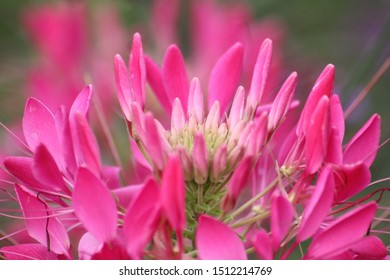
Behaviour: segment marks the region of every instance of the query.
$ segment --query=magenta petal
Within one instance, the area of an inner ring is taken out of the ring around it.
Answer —
[[[38,181],[37,180],[34,175],[32,169],[33,163],[33,159],[28,157],[8,157],[4,160],[4,164],[8,171],[19,180],[24,184],[30,187],[31,188],[38,190],[44,190],[45,186]]]
[[[182,105],[185,112],[187,112],[187,106],[189,91],[189,82],[185,66],[184,59],[180,50],[176,45],[171,45],[168,49],[165,55],[162,68],[162,74],[164,86],[165,90],[170,101],[172,103],[177,96],[180,100]]]
[[[168,114],[171,114],[171,101],[169,97],[167,92],[165,90],[162,78],[162,72],[159,67],[153,60],[146,56],[145,57],[145,62],[146,68],[147,80],[152,90],[157,98],[159,102]]]
[[[306,206],[303,213],[300,226],[298,230],[297,241],[301,242],[307,239],[313,235],[328,214],[333,201],[335,184],[333,175],[332,171],[330,167],[326,167],[321,173],[309,202]]]
[[[134,96],[134,101],[138,103],[142,108],[144,107],[145,99],[146,74],[146,68],[144,59],[143,52],[141,37],[139,33],[135,33],[133,37],[133,43],[129,61],[129,70],[131,81],[132,88]]]
[[[78,249],[79,259],[82,260],[90,260],[95,253],[99,252],[102,248],[104,243],[96,239],[93,235],[88,232],[81,237],[81,238],[79,242]]]
[[[131,204],[141,191],[145,185],[141,184],[137,184],[139,185],[133,185],[117,188],[113,190],[112,189],[113,194],[117,201],[117,204],[127,209],[130,204]]]
[[[278,249],[282,241],[286,236],[288,232],[293,219],[294,210],[292,205],[288,199],[283,196],[279,194],[274,197],[272,201],[271,210],[271,226],[273,241],[273,247],[276,251]]]
[[[114,61],[114,69],[116,84],[118,92],[118,99],[122,110],[127,120],[130,121],[132,120],[131,113],[131,103],[133,102],[134,98],[132,94],[131,86],[130,75],[122,58],[120,55],[116,55]]]
[[[273,103],[269,114],[268,129],[272,131],[276,129],[280,124],[282,122],[288,111],[292,102],[295,90],[297,83],[297,73],[293,72],[287,79],[282,86],[277,95]]]
[[[305,258],[314,259],[328,258],[333,255],[337,255],[347,250],[364,236],[367,232],[377,209],[375,202],[370,202],[355,209],[340,217],[314,238],[308,249],[307,254]]]
[[[359,259],[381,259],[385,258],[387,254],[387,250],[386,247],[381,239],[376,236],[369,236],[365,237],[354,245],[351,250],[356,254],[357,254]]]
[[[176,133],[180,133],[184,128],[186,120],[184,112],[179,99],[177,98],[175,98],[175,100],[173,102],[171,120],[171,130],[175,131]]]
[[[149,179],[129,208],[124,219],[123,231],[128,253],[133,259],[139,259],[143,256],[143,251],[145,247],[151,239],[153,234],[157,228],[158,224],[157,218],[158,219],[161,207],[159,194],[160,194],[159,186],[157,184],[153,179]]]
[[[306,133],[310,132],[310,123],[318,104],[323,97],[324,96],[330,97],[332,93],[335,75],[335,67],[329,63],[325,68],[320,75],[316,81],[310,93],[303,110],[297,127],[297,135],[303,134],[306,135]]]
[[[171,156],[168,161],[165,167],[161,183],[161,196],[162,206],[169,222],[173,230],[177,231],[178,233],[182,233],[184,231],[186,223],[185,210],[185,185],[183,172],[179,161],[176,156]]]
[[[58,137],[56,133],[56,128],[53,114],[49,110],[44,104],[37,100],[33,98],[29,98],[26,104],[23,119],[23,130],[26,141],[30,148],[34,151],[39,144],[43,144],[47,147],[51,154],[56,157],[61,154],[61,146],[60,148]]]
[[[344,114],[340,100],[338,96],[339,95],[333,94],[330,99],[330,126],[336,128],[338,132],[341,142],[344,137],[345,127]]]
[[[245,106],[245,91],[244,89],[241,85],[237,90],[236,94],[235,94],[231,108],[229,115],[229,126],[232,131],[234,128],[239,122],[243,118]]]
[[[83,166],[87,167],[97,175],[101,173],[100,153],[97,141],[89,124],[85,116],[78,112],[75,115],[73,120],[71,120],[71,130],[72,138],[74,145],[75,155],[78,166]]]
[[[341,202],[351,197],[359,192],[365,188],[370,183],[371,179],[371,174],[367,165],[362,162],[355,164],[338,166],[335,169],[336,176],[335,177],[336,190],[335,197],[335,202]]]
[[[57,255],[52,252],[48,252],[47,248],[40,244],[19,244],[12,246],[5,246],[0,249],[0,253],[4,255],[7,260],[57,260]]]
[[[380,137],[380,129],[381,121],[380,117],[375,113],[354,136],[346,146],[344,150],[344,163],[350,164],[355,163],[359,161],[364,161],[367,166],[370,167],[374,160],[378,149]]]
[[[265,260],[269,260],[273,259],[273,253],[272,242],[270,237],[268,233],[261,229],[256,235],[253,244],[256,252],[261,258]]]
[[[104,166],[102,169],[102,177],[108,188],[113,189],[121,188],[120,175],[121,168],[117,166]]]
[[[228,190],[223,202],[223,208],[225,212],[233,209],[239,196],[244,188],[246,187],[249,179],[252,168],[252,163],[253,159],[251,156],[247,156],[241,160],[234,172],[230,180]]]
[[[243,46],[239,43],[237,43],[228,50],[225,53],[217,62],[212,71],[210,77],[208,89],[208,108],[211,108],[215,101],[219,101],[220,107],[220,113],[222,117],[229,107],[231,103],[238,85],[240,78],[242,68],[243,58]]]
[[[246,260],[247,258],[244,246],[237,234],[233,230],[223,223],[216,219],[205,215],[200,216],[195,238],[199,258],[203,260]]]
[[[70,194],[69,190],[65,184],[60,171],[56,163],[51,155],[47,149],[44,145],[39,145],[36,150],[34,157],[34,162],[32,168],[33,173],[36,179],[47,187],[48,191]]]
[[[201,88],[200,83],[198,78],[194,78],[191,82],[189,94],[188,107],[188,116],[194,115],[198,123],[202,123],[204,119],[204,103],[203,94]]]
[[[261,101],[265,88],[267,80],[269,70],[272,56],[272,42],[270,39],[266,39],[262,44],[258,54],[256,63],[254,69],[250,90],[248,94],[248,105],[250,105],[252,110],[256,108]]]
[[[198,132],[195,136],[193,148],[192,152],[192,156],[194,169],[194,173],[195,181],[199,184],[203,184],[206,182],[208,175],[208,153],[206,143],[204,137],[202,133]]]
[[[87,116],[90,106],[92,99],[93,94],[93,90],[92,85],[88,85],[78,94],[72,105],[69,115],[70,118],[74,118],[75,113],[80,113],[84,116]]]
[[[314,112],[310,117],[310,122],[308,125],[308,130],[306,136],[305,148],[306,166],[307,172],[311,174],[315,173],[321,166],[326,155],[328,143],[329,135],[329,99],[326,95],[322,97]]]
[[[339,133],[339,129],[335,127],[331,127],[330,130],[329,138],[326,156],[325,157],[325,162],[337,165],[341,165],[343,161],[342,140],[340,137]]]
[[[110,192],[103,182],[99,179],[89,170],[85,168],[79,168],[78,175],[77,173],[73,195],[73,206],[76,214],[87,230],[97,239],[102,242],[106,242],[111,240],[116,236],[117,220],[117,211],[115,202]]]
[[[69,257],[70,242],[66,230],[60,221],[55,217],[47,217],[48,215],[52,215],[53,211],[42,201],[38,197],[37,195],[24,191],[20,186],[16,185],[15,190],[25,219],[27,230],[30,236],[45,246],[48,251],[50,246],[50,250],[57,254],[63,254]]]
[[[155,123],[155,121],[152,115],[148,113],[148,114],[145,115],[145,128],[147,148],[148,153],[153,163],[158,170],[162,170],[164,166],[165,158],[163,146],[161,136],[159,132]]]

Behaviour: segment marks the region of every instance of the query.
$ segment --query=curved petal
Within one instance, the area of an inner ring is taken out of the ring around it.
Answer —
[[[189,82],[184,60],[184,59],[180,50],[176,45],[171,45],[168,49],[165,55],[162,68],[162,74],[165,91],[166,92],[171,104],[176,97],[179,98],[185,112],[187,112],[187,107],[189,91]]]
[[[359,161],[363,161],[369,168],[374,160],[376,156],[379,144],[380,136],[380,129],[381,121],[380,117],[375,113],[354,136],[346,146],[344,150],[344,163],[351,164],[355,163]]]
[[[330,167],[326,167],[321,173],[318,180],[310,199],[303,212],[300,226],[298,230],[297,241],[301,242],[307,239],[312,236],[319,227],[328,213],[332,204],[334,196],[334,191],[335,185],[332,171],[331,171]]]
[[[111,240],[116,236],[117,222],[117,210],[115,202],[110,192],[104,183],[89,170],[86,168],[79,168],[76,178],[72,201],[76,216],[80,219],[86,229],[97,239],[102,242],[106,242]]]
[[[315,237],[309,247],[305,259],[317,259],[328,258],[334,255],[338,255],[351,248],[354,243],[360,240],[366,233],[374,217],[377,207],[376,202],[370,202],[355,209],[340,217]]]
[[[47,250],[52,251],[57,254],[63,254],[70,258],[69,252],[70,242],[66,230],[57,217],[47,217],[53,214],[52,209],[49,208],[47,204],[40,199],[38,194],[35,196],[31,193],[29,193],[22,189],[19,185],[15,185],[15,189],[25,220],[28,233],[32,237],[45,246]]]
[[[286,236],[288,232],[293,219],[294,210],[292,205],[289,200],[282,195],[278,194],[273,198],[271,206],[271,216],[270,218],[271,222],[271,226],[273,241],[273,245],[274,251],[278,249],[282,241]]]
[[[172,228],[179,233],[181,233],[184,231],[186,223],[185,210],[185,185],[183,172],[179,161],[176,156],[171,156],[168,160],[163,173],[161,184],[161,198],[162,206],[169,222]]]
[[[199,258],[203,260],[245,260],[247,258],[244,246],[237,234],[233,230],[223,223],[211,217],[202,214],[199,218],[198,226],[195,238]]]
[[[217,62],[212,71],[210,77],[208,89],[208,108],[211,108],[215,101],[219,101],[220,107],[220,115],[223,116],[229,107],[231,103],[239,83],[242,68],[243,58],[243,46],[239,43],[237,43],[228,50],[223,55]]]
[[[140,259],[142,256],[144,248],[151,239],[158,225],[158,219],[161,207],[160,200],[160,192],[159,187],[153,179],[149,179],[135,200],[131,204],[124,218],[123,231],[128,254],[134,259]]]
[[[59,157],[61,154],[61,149],[58,137],[56,133],[56,127],[54,117],[53,115],[45,105],[36,99],[30,97],[27,101],[23,117],[23,130],[26,141],[28,145],[33,151],[37,148],[39,144],[43,144],[47,147],[51,154],[55,157]]]

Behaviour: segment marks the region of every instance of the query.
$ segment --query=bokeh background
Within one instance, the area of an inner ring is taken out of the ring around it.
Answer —
[[[297,98],[304,100],[318,75],[329,62],[336,66],[336,81],[335,92],[340,95],[344,109],[348,107],[351,102],[368,83],[390,55],[390,0],[375,0],[367,1],[345,0],[314,1],[310,0],[291,1],[275,0],[222,1],[211,1],[222,10],[233,5],[242,5],[248,14],[240,24],[249,26],[247,31],[250,35],[252,23],[259,22],[270,26],[271,35],[279,38],[277,44],[279,58],[281,62],[272,90],[276,90],[290,72],[297,71],[299,76]],[[81,83],[91,82],[91,67],[98,70],[96,82],[106,80],[108,84],[113,84],[113,57],[117,52],[127,59],[133,32],[138,31],[142,33],[145,51],[161,62],[163,53],[161,45],[170,43],[160,38],[162,33],[158,21],[170,16],[173,8],[169,6],[173,1],[161,1],[157,19],[153,8],[157,1],[147,0],[104,0],[86,1],[2,0],[0,4],[0,121],[10,127],[16,130],[23,113],[25,100],[31,93],[29,82],[33,70],[43,61],[52,59],[42,57],[44,54],[31,34],[26,16],[32,11],[46,5],[57,7],[82,6],[83,20],[85,36],[74,39],[72,46],[86,47],[80,52],[89,58],[86,64]],[[359,129],[372,114],[377,113],[382,117],[382,128],[381,143],[390,137],[390,71],[387,71],[374,86],[366,98],[347,121],[347,141]],[[191,0],[181,0],[173,43],[178,43],[186,58],[195,51],[190,21]],[[373,181],[390,176],[390,144],[381,147],[372,169]],[[0,157],[15,153],[4,130],[0,130],[1,144]],[[116,101],[108,105],[103,100],[103,104],[108,106],[107,113],[120,120]],[[78,93],[80,81],[76,81],[70,88],[64,87],[74,95]],[[111,17],[104,16],[104,12],[109,10],[116,15],[114,19],[119,25],[115,27]],[[50,31],[57,35],[56,40],[61,40],[64,30],[59,29]],[[54,82],[61,84],[70,77],[62,79],[60,74]],[[117,142],[121,143],[121,133],[115,132],[114,137]],[[229,37],[229,30],[220,30],[220,35]],[[388,193],[384,199],[386,205],[390,203]],[[389,187],[386,182],[375,187]],[[204,44],[205,52],[209,46]],[[52,95],[54,101],[59,97]],[[123,147],[128,144],[123,140]],[[111,94],[115,97],[115,89]]]

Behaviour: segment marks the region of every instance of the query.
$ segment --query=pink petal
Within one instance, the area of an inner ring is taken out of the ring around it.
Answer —
[[[338,96],[339,95],[333,94],[330,99],[330,125],[331,127],[335,127],[337,130],[341,140],[344,138],[345,127],[344,114],[340,100]]]
[[[340,137],[339,133],[339,129],[335,128],[337,127],[332,127],[330,130],[329,138],[326,157],[325,158],[325,162],[330,163],[337,165],[341,165],[343,161],[342,140]]]
[[[354,245],[351,250],[356,254],[357,254],[359,259],[382,259],[386,257],[387,255],[387,249],[382,240],[376,236],[368,236],[366,237],[365,237]]]
[[[298,230],[297,240],[299,243],[309,238],[316,232],[320,225],[328,214],[333,201],[334,195],[334,190],[335,186],[334,179],[332,171],[330,167],[326,167],[320,174],[312,195],[309,202],[305,207],[302,217],[300,226]]]
[[[211,167],[211,179],[215,181],[219,181],[218,180],[223,174],[226,168],[228,152],[225,144],[221,144],[216,151],[213,157]]]
[[[203,184],[206,182],[208,175],[208,153],[206,143],[203,134],[198,132],[195,136],[193,149],[192,152],[192,156],[194,169],[194,173],[195,181],[199,184]]]
[[[108,243],[104,243],[100,251],[97,252],[93,255],[91,259],[94,260],[127,260],[131,259],[122,243],[115,239],[114,240]]]
[[[289,109],[292,102],[295,90],[297,83],[297,73],[293,72],[288,78],[283,85],[279,91],[272,105],[269,115],[268,129],[272,131],[278,127],[285,117]]]
[[[184,231],[186,223],[185,210],[185,185],[183,172],[179,161],[176,156],[171,156],[168,161],[165,167],[162,178],[161,183],[161,198],[162,206],[167,217],[168,221],[172,228],[180,234]]]
[[[335,170],[335,181],[336,187],[335,198],[335,202],[340,202],[344,201],[349,198],[358,193],[366,187],[367,187],[371,180],[371,174],[367,165],[362,162],[355,164],[338,166]]]
[[[44,145],[39,145],[36,150],[33,160],[34,160],[32,168],[33,173],[36,179],[40,182],[46,186],[48,191],[70,194],[69,190],[65,184],[61,173],[55,161],[47,149]]]
[[[200,83],[198,78],[194,78],[191,82],[189,94],[188,107],[188,116],[194,115],[195,116],[198,123],[202,123],[204,119],[204,103],[203,94],[201,88]]]
[[[271,210],[271,218],[270,216],[272,234],[273,240],[273,245],[274,251],[278,249],[282,241],[286,236],[292,223],[294,211],[293,207],[289,200],[282,195],[278,194],[272,199]]]
[[[121,188],[120,175],[121,168],[116,166],[104,166],[102,169],[102,177],[108,188],[112,189]]]
[[[271,239],[268,233],[261,229],[256,235],[253,244],[256,252],[261,258],[265,260],[269,260],[273,259],[273,247]]]
[[[189,83],[184,61],[184,59],[180,50],[176,45],[171,45],[168,49],[165,55],[162,68],[162,74],[164,86],[165,90],[170,101],[172,103],[177,96],[180,100],[182,105],[185,112],[187,111],[187,106],[189,90]]]
[[[214,102],[205,121],[205,129],[206,131],[209,130],[216,132],[217,132],[220,122],[221,117],[220,112],[220,106],[218,101],[217,101],[215,102]]]
[[[159,187],[153,179],[149,179],[137,197],[130,206],[124,218],[123,232],[128,254],[134,259],[139,259],[142,257],[144,248],[150,241],[158,225],[158,219],[160,211],[160,198],[159,196],[160,192]]]
[[[229,187],[224,199],[223,204],[223,208],[225,212],[233,209],[241,192],[247,185],[252,169],[252,163],[253,159],[251,156],[247,156],[243,159],[242,159],[238,166],[235,170],[230,180]]]
[[[211,217],[204,215],[200,216],[195,238],[199,258],[203,260],[246,260],[247,258],[244,246],[240,239],[233,230],[223,223]]]
[[[97,175],[101,173],[100,153],[97,141],[89,124],[85,116],[78,112],[74,114],[74,119],[70,121],[72,138],[74,145],[75,155],[78,166],[82,166],[87,167]]]
[[[73,205],[75,213],[88,231],[101,242],[107,242],[113,239],[116,235],[117,221],[117,211],[115,202],[110,192],[104,183],[93,174],[90,170],[81,167],[77,173],[73,195]]]
[[[161,136],[156,126],[153,116],[149,113],[145,115],[145,128],[147,148],[148,153],[154,165],[158,170],[162,170],[164,167],[165,160],[165,156]]]
[[[138,103],[142,108],[144,107],[145,99],[146,74],[146,68],[144,59],[143,52],[141,37],[139,33],[135,33],[133,37],[133,43],[129,61],[129,70],[131,81],[132,88],[134,96],[134,101]]]
[[[323,96],[319,102],[319,103],[312,115],[310,117],[310,123],[308,124],[308,128],[306,136],[305,150],[306,164],[307,173],[311,174],[315,173],[321,166],[326,155],[328,143],[329,133],[329,99],[327,96]]]
[[[332,93],[335,75],[335,69],[333,65],[329,64],[325,68],[320,75],[316,81],[310,93],[303,110],[297,127],[297,135],[303,134],[305,135],[310,132],[310,123],[318,104],[323,97],[324,96],[330,97]]]
[[[244,114],[245,102],[245,91],[244,89],[241,85],[237,90],[236,94],[235,94],[231,108],[229,115],[229,126],[232,130],[238,124],[240,120],[242,120]]]
[[[229,107],[231,103],[238,85],[240,78],[243,59],[243,46],[239,43],[237,43],[229,49],[220,58],[215,65],[211,73],[209,82],[208,91],[208,108],[211,108],[215,101],[219,101],[220,105],[220,113],[222,117]]]
[[[5,246],[0,249],[0,253],[2,253],[7,260],[57,260],[57,255],[52,252],[48,252],[47,248],[40,244],[19,244],[12,246]]]
[[[60,141],[60,145],[62,146],[62,151],[64,160],[63,164],[59,165],[59,167],[64,174],[71,175],[75,174],[77,169],[71,132],[70,131],[69,117],[66,111],[65,107],[60,107],[55,116],[55,120],[58,133]]]
[[[355,209],[340,217],[314,238],[308,249],[307,254],[304,258],[313,259],[329,258],[330,256],[339,254],[349,249],[352,245],[363,237],[367,232],[377,209],[375,202],[370,202]]]
[[[61,149],[58,138],[56,132],[56,128],[53,114],[52,114],[44,104],[37,100],[33,98],[29,98],[26,105],[23,118],[23,130],[26,141],[30,148],[34,151],[39,144],[43,144],[47,147],[51,154],[57,157],[61,154]]]
[[[173,102],[171,120],[171,129],[178,133],[182,131],[184,128],[186,120],[184,112],[179,99],[177,98],[175,98]]]
[[[53,211],[43,201],[39,199],[39,196],[32,193],[28,193],[16,184],[15,189],[25,220],[28,233],[31,237],[35,239],[43,245],[46,246],[46,249],[52,251],[57,254],[63,254],[69,257],[69,252],[70,244],[67,232],[61,222],[55,217],[47,217],[48,215],[52,215]]]
[[[84,116],[86,117],[88,113],[92,99],[93,94],[93,90],[92,85],[88,85],[80,92],[76,98],[73,103],[70,111],[69,116],[70,119],[74,118],[75,114],[80,113]]]
[[[261,155],[262,149],[266,143],[266,142],[268,135],[267,125],[268,121],[268,116],[267,112],[263,112],[258,119],[256,117],[253,127],[252,131],[248,138],[249,138],[246,153],[247,151],[247,155],[250,155],[255,157],[255,158]]]
[[[270,39],[266,39],[262,44],[260,49],[258,55],[253,74],[250,90],[248,94],[248,105],[250,105],[252,110],[256,109],[261,100],[264,93],[270,66],[272,54],[272,42]]]
[[[145,143],[146,141],[145,126],[145,115],[142,109],[139,105],[138,103],[133,102],[131,105],[132,114],[133,120],[132,125],[134,126],[130,129],[130,133],[132,137],[132,138],[139,139],[143,142]]]
[[[153,92],[162,106],[168,114],[171,114],[171,100],[168,94],[165,90],[162,78],[162,72],[159,67],[153,60],[146,56],[145,57],[145,61],[147,80]]]
[[[114,59],[114,69],[116,85],[118,92],[118,99],[122,110],[127,120],[130,121],[132,120],[131,113],[131,104],[134,100],[134,97],[132,93],[131,86],[130,75],[124,62],[121,56],[117,54]]]
[[[100,251],[103,246],[103,243],[95,238],[91,233],[87,232],[81,238],[79,242],[78,249],[79,259],[82,260],[90,260],[94,254],[95,254],[99,251]]]
[[[117,201],[117,204],[127,209],[132,202],[136,198],[143,188],[144,186],[143,184],[140,184],[136,185],[132,185],[124,187],[117,188],[112,191],[114,196]]]
[[[346,146],[344,150],[344,163],[355,163],[359,161],[363,161],[369,168],[374,160],[376,156],[378,149],[380,137],[380,129],[381,121],[380,117],[375,113],[358,132],[354,136]]]
[[[39,190],[46,190],[45,186],[38,181],[35,177],[32,170],[33,162],[33,158],[23,157],[8,157],[4,160],[4,164],[8,171],[19,180],[24,184],[34,189]]]

